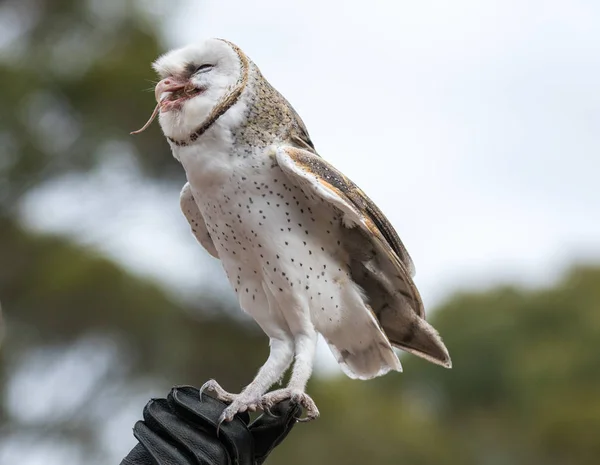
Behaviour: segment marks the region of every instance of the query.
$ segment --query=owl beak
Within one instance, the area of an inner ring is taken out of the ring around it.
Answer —
[[[156,85],[155,90],[155,98],[158,103],[160,103],[162,99],[162,95],[168,92],[173,93],[184,89],[188,83],[179,81],[178,81],[170,77],[162,80]]]
[[[146,124],[139,130],[131,132],[131,134],[138,134],[147,129],[161,111],[165,108],[168,110],[170,105],[169,98],[174,93],[183,90],[191,84],[189,81],[178,81],[172,78],[165,78],[158,83],[155,88],[155,98],[158,104],[156,106],[152,114]],[[169,94],[163,97],[167,92]]]

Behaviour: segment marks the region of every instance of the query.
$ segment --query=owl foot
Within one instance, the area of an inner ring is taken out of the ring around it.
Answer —
[[[232,403],[224,410],[219,419],[219,424],[225,421],[227,422],[232,421],[236,414],[245,412],[247,411],[254,412],[261,409],[260,397],[248,396],[243,393],[236,396]]]
[[[236,399],[238,395],[230,393],[225,391],[213,378],[202,385],[199,391],[200,393],[200,398],[202,398],[202,394],[207,390],[215,393],[215,397],[220,400],[227,403],[232,403]]]
[[[254,412],[261,409],[260,396],[253,393],[251,389],[247,389],[243,392],[239,394],[232,394],[226,391],[214,380],[208,380],[200,389],[200,396],[206,390],[214,392],[216,398],[230,404],[222,413],[219,418],[218,424],[218,428],[224,421],[229,422],[234,418],[236,414],[248,411]]]
[[[306,417],[296,419],[299,421],[308,421],[316,419],[319,415],[319,411],[314,402],[306,393],[300,390],[289,388],[283,388],[268,393],[263,396],[260,402],[260,406],[264,411],[269,412],[273,406],[283,401],[288,399],[301,405],[306,411]]]

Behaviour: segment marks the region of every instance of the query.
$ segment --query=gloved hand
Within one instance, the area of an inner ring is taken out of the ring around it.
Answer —
[[[260,465],[275,447],[282,442],[294,425],[301,412],[301,407],[288,401],[276,405],[272,412],[275,416],[264,413],[249,425],[249,414],[239,414],[230,422],[225,422],[221,424],[217,435],[218,419],[226,404],[203,393],[201,402],[198,390],[192,387],[174,387],[165,399],[153,399],[146,406],[143,413],[144,421],[138,421],[134,427],[134,435],[140,441],[123,460],[120,465]]]

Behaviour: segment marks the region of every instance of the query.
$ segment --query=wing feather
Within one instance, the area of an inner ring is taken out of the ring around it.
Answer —
[[[213,242],[201,213],[196,203],[189,183],[186,183],[183,188],[180,194],[180,207],[190,226],[194,235],[200,244],[215,258],[219,258],[218,253]]]
[[[424,317],[424,307],[420,296],[412,278],[414,274],[414,264],[392,225],[381,211],[358,186],[322,158],[317,155],[304,150],[289,146],[280,148],[276,155],[279,166],[289,175],[293,176],[296,180],[300,179],[309,189],[315,191],[345,213],[344,221],[350,226],[357,224],[365,233],[369,235],[391,262],[395,271],[396,291],[400,291],[409,300],[411,305],[420,317]]]
[[[411,275],[414,270],[411,260],[391,224],[369,198],[350,180],[316,154],[300,148],[285,146],[276,150],[277,163],[288,177],[308,194],[319,196],[343,212],[343,222],[347,229],[342,234],[343,243],[349,256],[349,268],[353,281],[363,289],[366,295],[365,305],[377,319],[384,334],[393,345],[444,367],[451,367],[451,361],[447,350],[436,330],[426,322],[422,301]]]

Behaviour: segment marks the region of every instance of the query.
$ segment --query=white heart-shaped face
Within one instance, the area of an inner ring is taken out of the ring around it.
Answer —
[[[175,139],[185,139],[204,122],[218,102],[229,93],[238,81],[243,68],[238,55],[227,42],[216,39],[210,39],[203,42],[171,51],[157,59],[152,65],[161,80],[156,87],[156,99],[161,103],[160,108],[159,121],[164,134]]]

